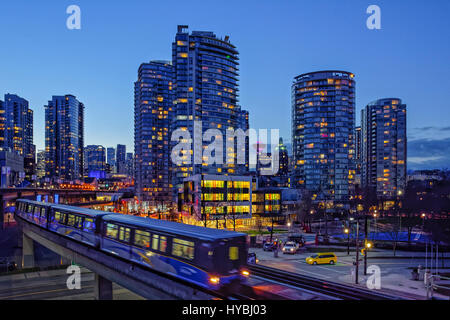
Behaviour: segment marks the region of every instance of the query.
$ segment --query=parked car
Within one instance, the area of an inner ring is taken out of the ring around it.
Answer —
[[[337,263],[337,256],[333,253],[319,253],[312,256],[306,258],[306,262],[309,264],[315,265],[320,264],[329,264],[333,265]]]
[[[276,244],[272,242],[265,242],[263,245],[263,251],[273,251],[276,246]]]
[[[283,254],[295,254],[297,251],[299,247],[298,248],[298,244],[292,241],[289,241],[285,243],[282,250]]]
[[[288,237],[288,241],[292,241],[296,243],[297,243],[298,247],[300,247],[304,246],[305,242],[305,241],[304,237],[300,234],[293,234],[295,235],[291,235]]]
[[[259,259],[258,261],[257,257],[255,253],[248,253],[247,262],[247,264],[254,264],[258,263]]]
[[[2,259],[4,260],[0,260],[0,272],[9,272],[13,271],[17,269],[17,265],[14,261],[10,261],[6,260]]]

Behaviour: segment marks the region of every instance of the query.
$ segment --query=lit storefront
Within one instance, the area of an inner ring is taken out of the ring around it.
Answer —
[[[181,212],[184,223],[220,227],[234,228],[243,225],[242,220],[251,218],[252,214],[252,177],[242,176],[199,175],[194,175],[185,179],[183,193],[178,194],[178,202],[179,212]]]

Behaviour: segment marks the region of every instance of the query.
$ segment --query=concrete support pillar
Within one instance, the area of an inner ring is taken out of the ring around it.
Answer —
[[[95,274],[95,299],[98,300],[113,300],[113,293],[112,282],[108,280],[97,274]]]
[[[34,247],[34,243],[32,239],[27,236],[23,232],[22,251],[22,268],[32,268],[35,266]]]

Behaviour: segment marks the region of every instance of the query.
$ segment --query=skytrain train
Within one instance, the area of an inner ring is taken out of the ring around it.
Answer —
[[[249,275],[246,265],[248,251],[245,234],[241,233],[182,224],[174,222],[139,217],[56,204],[45,203],[21,199],[16,202],[16,215],[40,227],[111,254],[116,255],[131,262],[177,277],[208,289],[219,290],[243,283]]]

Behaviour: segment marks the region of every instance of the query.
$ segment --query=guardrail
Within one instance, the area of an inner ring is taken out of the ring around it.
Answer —
[[[434,290],[441,288],[442,289],[450,290],[450,286],[444,286],[436,284],[435,281],[443,280],[447,280],[450,281],[450,278],[438,275],[427,275],[427,272],[425,275],[425,284],[427,292],[427,299],[433,299],[434,294]],[[450,297],[449,295],[449,299],[450,301]]]

